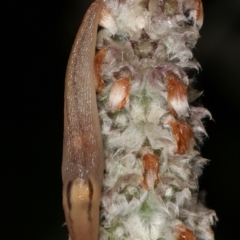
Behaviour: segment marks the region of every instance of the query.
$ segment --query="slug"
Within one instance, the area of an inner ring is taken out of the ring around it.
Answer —
[[[65,86],[64,123],[63,157],[62,168],[63,192],[63,206],[69,234],[72,240],[98,240],[99,218],[99,209],[103,176],[103,150],[99,120],[96,99],[96,88],[94,72],[94,60],[97,30],[101,11],[103,6],[103,0],[96,0],[89,8],[84,18],[76,37],[70,56],[67,68]]]

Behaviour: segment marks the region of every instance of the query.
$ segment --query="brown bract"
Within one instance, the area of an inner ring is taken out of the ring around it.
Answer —
[[[115,20],[113,17],[112,13],[110,9],[106,7],[103,7],[100,14],[99,25],[109,30],[113,36],[117,31],[117,28]]]
[[[106,20],[106,17],[107,19],[110,14],[111,16],[111,10],[108,8],[107,7],[103,7],[100,14],[100,25],[101,23],[102,22]]]
[[[170,73],[166,75],[167,83],[167,87],[168,97],[167,99],[170,106],[173,114],[176,115],[176,112],[183,111],[180,109],[182,109],[186,108],[187,94],[187,86],[179,80],[179,79],[175,74],[171,73]]]
[[[169,125],[171,126],[174,137],[177,144],[177,148],[175,152],[175,154],[185,154],[187,151],[190,145],[193,138],[194,134],[192,129],[187,123],[173,119],[169,121]]]
[[[142,183],[143,187],[147,189],[152,188],[157,184],[160,182],[158,174],[159,174],[159,163],[160,161],[158,157],[153,154],[149,153],[145,153],[142,158],[143,166],[143,179]]]
[[[104,87],[104,82],[102,78],[101,77],[101,67],[104,57],[105,59],[106,51],[107,49],[104,47],[102,48],[95,54],[94,61],[94,69],[96,81],[96,85],[97,85],[96,87],[97,91],[101,91]]]
[[[197,11],[196,19],[197,21],[201,21],[203,18],[203,10],[202,1],[200,0],[195,0],[195,3]]]
[[[182,225],[181,226],[177,226],[177,229],[179,233],[177,240],[196,240],[196,239],[193,232],[189,229]]]
[[[123,78],[120,78],[118,79],[114,82],[110,92],[109,99],[109,103],[111,108],[116,110],[120,110],[123,106],[124,107],[128,100],[130,88],[130,79],[127,77]]]

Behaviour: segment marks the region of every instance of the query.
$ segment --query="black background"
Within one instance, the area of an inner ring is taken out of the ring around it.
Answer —
[[[67,229],[62,227],[64,219],[61,203],[61,164],[63,129],[63,100],[65,71],[68,57],[77,30],[84,14],[91,1],[71,0],[57,0],[13,1],[9,0],[1,3],[2,18],[1,25],[1,54],[2,58],[1,69],[1,145],[1,187],[1,211],[0,216],[3,228],[1,232],[4,240],[12,239],[39,240],[67,240]],[[206,125],[209,136],[202,149],[202,155],[212,161],[205,168],[204,173],[200,180],[200,189],[205,189],[207,193],[206,203],[208,207],[216,210],[219,220],[214,228],[216,240],[239,239],[240,215],[240,143],[239,139],[240,133],[240,0],[203,0],[205,18],[200,38],[194,52],[203,69],[197,77],[198,81],[197,88],[204,91],[202,98],[205,107],[211,111],[214,121],[207,121]]]

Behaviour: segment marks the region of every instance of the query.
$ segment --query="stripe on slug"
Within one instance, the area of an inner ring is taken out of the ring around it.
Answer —
[[[110,92],[109,99],[110,108],[114,110],[119,110],[125,106],[128,101],[129,97],[130,85],[130,79],[126,77],[124,78],[120,78],[118,79],[114,82]]]
[[[179,79],[176,75],[172,73],[168,73],[166,77],[167,81],[167,91],[168,95],[167,100],[173,114],[174,115],[179,115],[188,116],[188,110],[189,108],[187,96],[187,86],[182,82]]]
[[[194,135],[192,128],[186,123],[184,122],[173,119],[172,118],[169,122],[170,127],[171,125],[173,135],[177,144],[177,148],[175,152],[175,154],[185,154],[188,150],[192,142]]]
[[[158,184],[160,181],[158,174],[159,176],[159,165],[160,161],[158,157],[153,154],[149,153],[145,153],[142,158],[143,166],[143,177],[142,184],[144,188],[152,190],[153,188],[154,190],[154,185]]]
[[[88,180],[89,192],[89,197],[88,212],[88,219],[91,223],[92,220],[91,213],[92,208],[92,204],[93,192],[94,192],[92,183],[90,179]]]
[[[104,87],[104,82],[102,78],[101,77],[101,73],[100,75],[102,63],[104,58],[105,58],[106,54],[106,50],[108,50],[104,47],[102,48],[98,51],[97,52],[95,55],[94,60],[94,69],[96,81],[97,83],[96,82],[97,87],[97,91],[101,91]]]
[[[67,200],[67,204],[70,211],[72,206],[71,203],[71,193],[72,181],[69,181],[67,185],[67,189],[66,193],[67,197],[66,195]]]

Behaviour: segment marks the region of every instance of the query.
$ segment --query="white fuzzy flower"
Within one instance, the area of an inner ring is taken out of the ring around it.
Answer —
[[[210,215],[205,208],[197,202],[198,178],[207,159],[201,158],[195,144],[202,141],[206,132],[202,122],[203,118],[212,116],[204,107],[194,107],[190,105],[197,98],[201,95],[194,90],[192,86],[193,80],[188,78],[186,70],[192,68],[199,69],[199,64],[194,59],[191,51],[197,41],[203,17],[202,5],[200,0],[105,0],[100,23],[104,28],[100,30],[96,46],[100,49],[96,54],[96,74],[102,82],[102,88],[98,94],[98,101],[105,151],[105,173],[102,196],[101,211],[101,229],[99,239],[150,240],[164,239],[169,240],[193,240],[198,239],[213,240],[213,235],[210,227],[217,219],[213,210]]]

